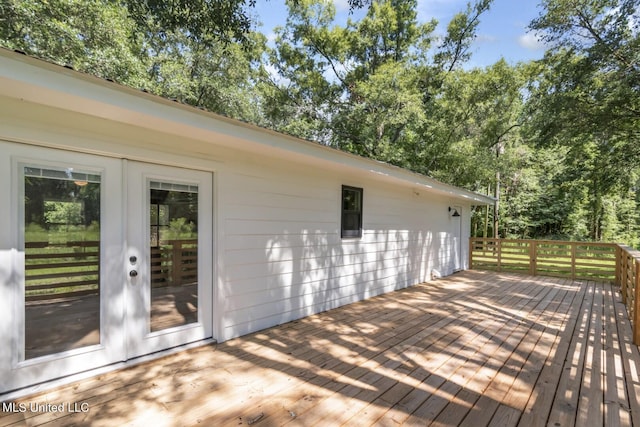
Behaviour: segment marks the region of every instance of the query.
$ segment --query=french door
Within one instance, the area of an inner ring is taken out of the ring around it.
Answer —
[[[126,307],[127,339],[127,357],[131,358],[206,338],[212,336],[211,304],[212,300],[212,186],[210,173],[134,162],[127,162],[127,194],[128,206],[127,229],[128,247],[126,259],[127,293]]]
[[[10,143],[0,142],[0,151],[9,155],[0,158],[0,182],[7,183],[0,190],[0,277],[0,377],[0,393],[104,366],[212,336],[212,177],[209,173]]]

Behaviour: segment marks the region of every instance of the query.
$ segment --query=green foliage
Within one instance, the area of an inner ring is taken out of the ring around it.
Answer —
[[[214,112],[252,122],[260,122],[259,104],[255,98],[255,81],[262,71],[257,65],[266,42],[264,36],[256,34],[247,35],[247,45],[230,44],[222,48],[213,49],[197,42],[183,32],[165,33],[163,37],[153,37],[146,40],[148,72],[147,87],[151,92]]]
[[[492,0],[480,0],[474,4],[469,3],[465,12],[460,12],[456,14],[447,26],[447,33],[444,39],[440,50],[435,56],[435,62],[443,69],[451,71],[461,64],[465,62],[471,57],[470,48],[472,42],[476,36],[475,32],[480,21],[480,16],[484,13],[489,10]]]
[[[532,28],[539,31],[550,47],[544,61],[540,64],[539,75],[534,81],[531,109],[541,112],[534,116],[533,124],[538,130],[540,137],[548,141],[586,136],[609,140],[609,144],[621,144],[617,151],[618,161],[628,164],[634,163],[640,153],[640,99],[637,95],[640,86],[640,0],[609,0],[587,1],[548,0],[543,3],[547,12],[531,23]]]
[[[549,45],[545,59],[537,64],[529,88],[531,95],[527,104],[528,132],[532,142],[539,146],[569,147],[563,183],[571,183],[571,203],[568,210],[568,228],[572,236],[597,240],[620,240],[631,243],[637,240],[637,178],[640,154],[640,98],[636,95],[640,90],[640,9],[638,0],[605,0],[589,1],[547,0],[543,2],[544,13],[530,24]]]
[[[70,65],[79,70],[134,86],[139,86],[144,72],[144,66],[139,56],[141,44],[139,38],[135,36],[135,26],[125,10],[116,3],[106,0],[95,1],[81,0],[56,0],[40,1],[18,0],[4,0],[0,5],[0,43],[7,48],[21,50],[28,54],[64,65]]]
[[[146,1],[117,2],[112,0],[52,0],[37,2],[26,0],[5,0],[0,5],[0,42],[2,46],[65,65],[70,65],[79,70],[212,111],[252,122],[260,122],[259,103],[255,95],[255,81],[264,72],[259,64],[266,40],[264,36],[248,31],[250,22],[246,14],[244,0],[193,3],[178,0],[170,2]],[[233,39],[240,39],[242,43],[230,44]]]
[[[166,241],[186,239],[193,239],[197,238],[197,233],[194,228],[196,228],[194,223],[189,221],[184,217],[180,217],[171,220],[169,226],[168,230],[162,230],[160,239],[162,241]]]
[[[83,221],[83,208],[81,202],[44,201],[44,220],[49,225],[62,225],[66,226],[73,225],[80,225]]]
[[[485,69],[455,70],[445,75],[440,86],[440,94],[432,99],[429,104],[428,117],[423,134],[424,146],[421,153],[422,161],[420,172],[430,174],[444,181],[476,190],[480,189],[495,181],[496,172],[507,172],[501,170],[504,156],[510,153],[509,149],[519,146],[521,140],[518,132],[521,122],[522,95],[520,91],[522,80],[522,70],[518,67],[510,67],[503,60],[494,65]]]
[[[451,19],[444,35],[435,34],[436,20],[418,21],[417,0],[349,0],[350,8],[367,8],[363,19],[335,25],[335,4],[329,0],[290,0],[286,25],[276,31],[275,47],[267,48],[266,37],[253,31],[249,12],[254,0],[211,1],[5,0],[0,2],[0,45],[177,100],[364,156],[398,165],[471,190],[493,193],[499,187],[499,235],[509,237],[620,241],[633,245],[640,245],[640,96],[640,0],[542,0],[540,16],[530,24],[548,46],[544,60],[513,66],[502,60],[486,68],[465,68],[480,19],[490,8],[492,0],[476,0]],[[192,237],[193,223],[173,221],[167,232],[174,238]],[[475,233],[493,232],[485,212],[476,211],[473,216]],[[45,213],[50,224],[65,215],[63,205]],[[28,234],[48,238],[46,231],[28,223]],[[44,220],[42,211],[26,222]]]
[[[279,73],[273,79],[265,100],[267,116],[271,127],[355,153],[420,171],[431,168],[422,164],[430,148],[424,138],[430,139],[434,130],[429,122],[429,115],[439,93],[428,96],[429,91],[438,91],[447,72],[454,68],[450,62],[444,70],[444,59],[439,64],[430,60],[429,55],[435,36],[436,20],[421,24],[417,20],[417,0],[372,1],[365,17],[357,22],[349,21],[345,27],[332,25],[336,10],[331,2],[319,0],[289,2],[290,13],[286,27],[278,30],[275,49],[270,54],[271,66]],[[465,45],[472,39],[478,15],[490,4],[485,1],[466,11],[473,16],[464,19],[466,31],[461,30],[444,41],[439,48],[443,54],[457,43]],[[465,55],[461,46],[455,59],[449,55],[450,60],[456,62]],[[459,24],[452,24],[451,28],[458,28]]]
[[[246,6],[254,7],[256,0],[130,0],[124,2],[134,20],[142,27],[151,21],[168,34],[178,32],[185,32],[190,40],[209,48],[219,47],[215,41],[222,41],[226,42],[237,41],[244,42],[251,29],[252,21],[246,10]],[[110,0],[115,4],[121,3]]]

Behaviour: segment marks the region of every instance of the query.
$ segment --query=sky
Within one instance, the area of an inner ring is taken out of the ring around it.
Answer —
[[[489,11],[483,14],[478,28],[477,37],[472,47],[472,56],[467,66],[471,68],[488,66],[503,58],[511,64],[542,58],[544,53],[544,46],[538,41],[533,33],[527,31],[527,24],[539,15],[538,0],[494,0]],[[445,34],[447,24],[456,13],[465,10],[468,0],[418,0],[418,20],[425,23],[434,17],[439,23],[437,30],[437,34]],[[287,10],[283,0],[257,0],[255,11],[256,17],[263,25],[257,29],[269,37],[273,37],[273,27],[285,25]],[[347,0],[333,0],[336,6],[337,12],[336,23],[343,26],[349,16],[349,10]],[[365,9],[354,13],[350,18],[354,19],[365,14]]]

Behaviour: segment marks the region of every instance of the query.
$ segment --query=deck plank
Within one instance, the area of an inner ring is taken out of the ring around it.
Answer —
[[[626,427],[631,426],[631,420],[629,412],[629,405],[624,382],[624,371],[622,365],[622,357],[620,353],[620,341],[616,319],[615,304],[615,295],[612,287],[603,287],[604,293],[604,311],[602,320],[604,337],[603,344],[603,352],[604,364],[603,368],[604,384],[604,425],[609,426],[622,426]]]
[[[488,311],[487,316],[497,320],[500,327],[493,330],[490,329],[484,333],[488,339],[496,343],[496,347],[486,346],[482,349],[485,352],[490,349],[494,349],[491,358],[485,358],[489,361],[482,366],[484,366],[495,361],[497,354],[501,351],[506,352],[505,347],[506,338],[512,334],[517,325],[515,322],[506,322],[498,316],[496,312]],[[407,406],[402,402],[398,402],[386,416],[396,422],[403,421],[419,407]],[[508,306],[517,309],[521,308],[527,304],[531,304],[532,299],[528,297],[515,297]],[[424,393],[425,390],[415,389],[409,393],[417,396],[424,402],[431,398],[433,393]],[[526,292],[535,292],[540,290],[520,284],[521,288],[515,294],[532,296]],[[484,385],[478,385],[485,381],[485,377],[476,377],[473,385],[481,392],[485,389]],[[436,366],[434,372],[448,372],[441,366]],[[458,354],[451,354],[451,350],[448,345],[447,349],[453,358]],[[476,303],[470,303],[471,306],[477,310]],[[471,336],[471,342],[477,343],[477,340]],[[453,370],[452,375],[456,373],[450,366],[449,371]],[[511,301],[508,295],[504,297]],[[450,356],[445,363],[452,358]],[[439,385],[444,384],[441,381]],[[464,342],[461,341],[458,345]]]
[[[399,424],[443,426],[565,426],[584,425],[628,426],[640,424],[640,354],[631,341],[631,329],[617,290],[608,284],[492,272],[470,271],[373,298],[213,346],[200,347],[20,399],[16,402],[89,402],[89,413],[0,413],[0,426],[135,425],[180,425],[395,426]]]
[[[510,369],[516,369],[521,362],[515,360],[521,357],[527,357],[526,355],[534,349],[535,334],[531,334],[525,333],[524,337],[509,356],[504,366],[510,366]],[[477,422],[473,416],[472,416],[467,419],[467,423],[476,424],[477,426]],[[493,383],[489,385],[489,387],[500,388],[502,384]],[[548,297],[553,294],[549,294],[541,301],[548,301]],[[535,309],[524,318],[525,319],[529,318]],[[494,380],[500,375],[500,371],[494,378]],[[497,410],[497,404],[492,406]],[[539,319],[533,318],[534,323]],[[505,372],[501,369],[503,376]],[[540,309],[540,306],[535,307]],[[526,323],[526,320],[521,323]]]
[[[579,393],[583,369],[589,319],[591,307],[592,293],[586,293],[587,286],[582,286],[583,292],[574,305],[576,314],[575,318],[568,326],[566,332],[571,339],[563,341],[568,344],[565,349],[557,352],[562,356],[557,359],[566,360],[562,365],[562,370],[549,370],[551,378],[546,379],[546,384],[551,384],[552,374],[561,374],[554,396],[550,391],[545,394],[547,403],[551,405],[551,409],[547,425],[553,426],[557,425],[571,427],[575,425]],[[546,414],[539,405],[523,416],[523,425],[525,419],[531,421],[526,425],[543,425],[545,421],[540,418],[540,414]],[[555,364],[556,369],[561,364]]]
[[[516,409],[520,412],[524,412],[534,387],[540,376],[545,365],[552,362],[559,356],[564,358],[564,353],[558,344],[562,338],[562,331],[573,322],[573,315],[571,308],[575,300],[580,297],[580,292],[565,290],[562,300],[558,299],[548,306],[546,312],[541,315],[528,334],[528,338],[538,337],[537,341],[526,348],[522,356],[527,358],[523,366],[519,371],[511,388],[503,400],[503,404]],[[560,282],[559,286],[565,286],[567,282]],[[538,333],[532,332],[536,329],[540,329]],[[558,350],[562,351],[559,355]]]
[[[619,335],[620,351],[624,374],[625,389],[627,394],[627,401],[629,414],[631,419],[631,425],[640,423],[640,392],[640,351],[638,346],[634,345],[631,324],[628,322],[620,322],[619,320],[628,316],[627,310],[625,306],[618,295],[616,295],[615,304],[616,317]]]
[[[441,349],[446,348],[451,352],[451,345],[455,345],[457,341],[459,341],[465,330],[460,328],[464,327],[465,317],[453,318],[450,316],[446,316],[433,328],[424,329],[421,334],[409,334],[410,338],[407,339],[404,344],[413,347],[417,352],[416,357],[421,353],[428,354],[429,351],[433,351],[436,357],[422,363],[417,364],[418,368],[406,375],[402,380],[414,386],[419,385],[423,380],[431,375],[429,368],[436,369],[446,362],[450,357],[445,355],[441,355]],[[322,417],[323,412],[319,410],[317,418]],[[402,395],[402,399],[410,399],[406,395]],[[456,319],[455,321],[447,320],[449,319]],[[423,394],[422,390],[417,394]],[[339,399],[339,395],[333,398]],[[455,305],[459,303],[454,301]]]
[[[475,382],[483,385],[479,390],[483,395],[483,401],[477,403],[483,405],[482,415],[478,418],[478,411],[472,410],[462,423],[463,426],[488,425],[500,405],[500,401],[504,398],[513,381],[512,373],[514,373],[513,366],[509,366],[509,361],[513,365],[514,357],[518,358],[517,353],[514,353],[522,343],[528,329],[525,312],[521,311],[515,318],[521,320],[512,322],[517,326],[521,327],[508,337],[501,338],[502,343],[500,347],[499,352],[494,354],[490,359],[490,364],[484,366],[479,373],[480,381]],[[546,293],[540,297],[539,303],[546,304],[550,295],[554,295],[556,291],[552,289],[545,288]],[[479,418],[486,421],[480,423]],[[530,300],[535,303],[535,297]],[[490,398],[491,403],[485,401]],[[525,339],[524,345],[528,345]]]
[[[602,288],[591,283],[590,286],[594,293],[593,304],[591,311],[589,332],[587,342],[587,348],[582,377],[578,407],[578,411],[576,423],[579,425],[589,425],[593,427],[598,427],[603,425],[603,394],[602,361],[602,324],[601,320],[603,311],[603,301]]]

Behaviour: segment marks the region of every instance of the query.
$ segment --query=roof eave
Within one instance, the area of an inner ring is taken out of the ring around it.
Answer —
[[[0,47],[0,83],[0,94],[27,101],[120,122],[181,135],[188,131],[190,136],[210,142],[212,135],[222,134],[228,137],[227,145],[238,148],[238,143],[244,143],[249,149],[258,148],[314,157],[388,178],[474,204],[494,204],[495,198],[450,185],[420,174],[382,162],[370,159],[227,117],[106,80]]]

